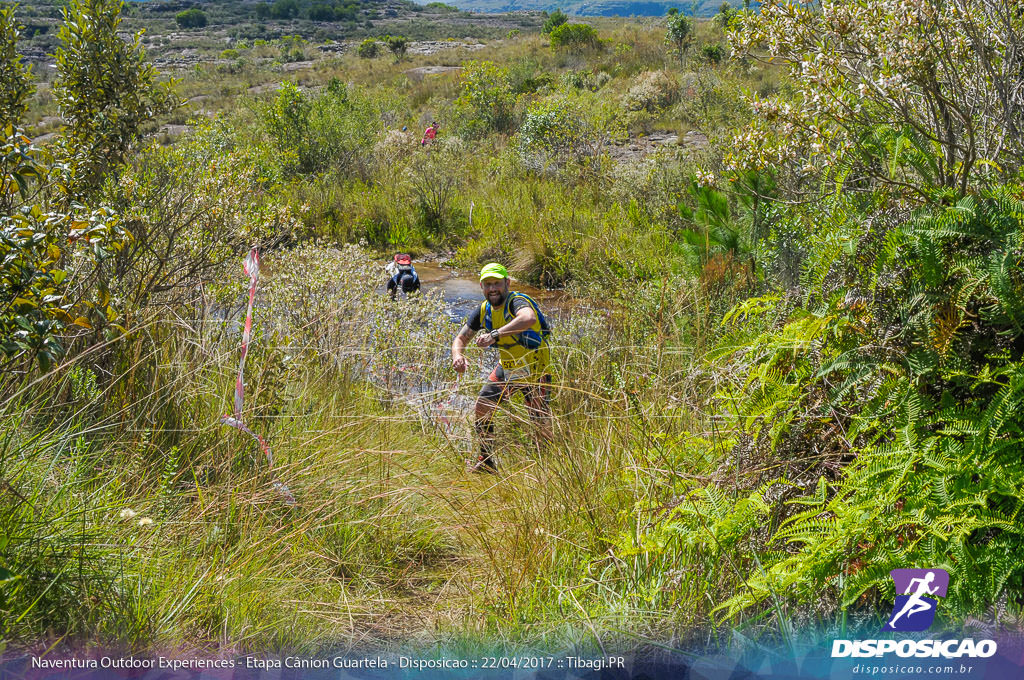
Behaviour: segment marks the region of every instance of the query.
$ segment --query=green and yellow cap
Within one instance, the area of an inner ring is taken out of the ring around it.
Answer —
[[[492,262],[492,263],[485,264],[480,273],[480,281],[482,281],[486,278],[500,278],[498,279],[508,278],[508,271],[504,266],[498,263]]]

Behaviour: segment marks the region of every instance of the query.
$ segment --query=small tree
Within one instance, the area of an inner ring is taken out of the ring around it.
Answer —
[[[557,9],[548,16],[542,27],[542,34],[550,34],[556,28],[566,23],[568,19],[567,15],[559,9]]]
[[[685,52],[693,38],[694,28],[692,20],[682,14],[677,13],[668,17],[666,37],[666,42],[674,44],[681,64]]]
[[[32,93],[34,89],[31,76],[31,68],[24,63],[16,48],[16,44],[20,34],[20,29],[14,15],[15,7],[8,7],[0,10],[0,129],[10,125],[18,126],[27,108],[27,99]]]
[[[208,22],[206,13],[199,9],[195,8],[190,8],[179,13],[175,16],[175,20],[179,27],[184,28],[198,28],[205,27]]]
[[[562,24],[553,30],[551,34],[551,47],[556,50],[564,50],[572,52],[578,52],[597,47],[601,44],[596,31],[592,26],[585,24]]]
[[[376,40],[372,38],[365,38],[360,44],[357,50],[357,54],[360,58],[371,59],[380,55],[380,43]]]
[[[321,3],[319,3],[312,6],[309,11],[309,19],[313,21],[321,21],[332,22],[336,20],[336,14],[334,8],[329,5]]]
[[[397,60],[403,59],[407,50],[408,40],[405,36],[387,36],[386,41],[387,46]]]
[[[721,5],[718,12],[714,18],[714,22],[720,26],[724,30],[728,29],[732,22],[737,17],[737,11],[733,9],[729,2],[725,1]]]
[[[275,0],[270,9],[270,14],[272,18],[277,19],[284,20],[296,18],[299,13],[299,9],[297,0]]]
[[[512,127],[515,102],[515,95],[512,90],[508,70],[490,61],[471,61],[466,64],[462,76],[460,95],[454,104],[456,118],[464,134],[469,137],[482,136],[492,131],[505,132]]]
[[[157,71],[146,62],[141,42],[141,32],[124,39],[119,35],[123,0],[73,0],[63,10],[64,22],[58,35],[62,45],[56,50],[57,77],[52,88],[60,114],[68,124],[58,145],[57,156],[63,162],[68,193],[71,198],[81,198],[100,186],[106,175],[124,161],[139,138],[142,125],[156,115],[171,110],[177,103],[171,92],[172,83],[157,84]]]

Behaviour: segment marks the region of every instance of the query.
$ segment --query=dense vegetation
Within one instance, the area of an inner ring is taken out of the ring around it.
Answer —
[[[876,628],[892,603],[892,567],[943,567],[952,577],[941,613],[948,626],[1016,627],[1024,594],[1024,465],[1024,204],[1021,39],[1024,21],[1006,2],[841,0],[811,11],[768,2],[759,14],[727,9],[707,23],[673,18],[656,26],[563,23],[544,34],[513,34],[476,52],[461,48],[414,59],[387,44],[328,57],[282,81],[281,52],[309,47],[301,38],[235,46],[230,65],[194,67],[167,84],[142,59],[140,41],[118,39],[118,0],[77,0],[68,6],[52,86],[33,95],[34,76],[19,59],[15,12],[0,12],[0,96],[4,173],[0,270],[0,641],[17,646],[100,643],[209,652],[311,650],[403,641],[464,651],[490,646],[547,648],[787,638],[803,626]],[[499,425],[504,475],[483,481],[461,474],[472,441],[463,406],[480,381],[454,381],[445,356],[453,329],[438,294],[392,305],[376,291],[383,278],[374,256],[396,249],[450,252],[457,267],[501,259],[526,282],[565,289],[574,301],[556,322],[556,439],[538,456],[517,403]],[[246,375],[244,421],[274,448],[274,469],[246,436],[219,423],[231,407],[245,289],[239,263],[254,243],[264,259]],[[172,145],[145,134],[155,120],[182,121],[178,99],[199,97],[204,108]],[[63,120],[55,137],[38,144],[20,127],[50,114]],[[421,147],[418,132],[435,118],[442,126],[436,143]],[[284,503],[273,482],[286,483],[298,504]]]

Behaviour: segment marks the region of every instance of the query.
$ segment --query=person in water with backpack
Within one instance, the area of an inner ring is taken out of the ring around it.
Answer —
[[[498,472],[494,454],[494,438],[493,413],[500,402],[518,392],[523,394],[529,415],[535,426],[538,441],[550,441],[552,436],[549,400],[551,377],[549,343],[550,328],[536,301],[524,294],[510,290],[508,271],[500,263],[488,263],[480,272],[480,285],[486,299],[478,309],[467,315],[464,325],[452,342],[452,367],[460,374],[468,368],[464,351],[477,332],[484,332],[475,340],[478,347],[498,346],[499,363],[490,374],[487,382],[480,393],[475,406],[475,428],[479,439],[480,453],[476,461],[469,461],[470,472]]]
[[[420,280],[411,262],[411,255],[399,253],[394,256],[393,263],[388,270],[394,273],[386,286],[392,300],[395,299],[399,288],[408,295],[409,294],[420,289]]]

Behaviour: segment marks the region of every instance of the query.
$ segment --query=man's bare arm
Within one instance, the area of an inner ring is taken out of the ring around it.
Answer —
[[[476,333],[476,332],[467,325],[463,325],[462,329],[455,337],[453,341],[451,350],[452,356],[452,365],[455,370],[460,373],[464,371],[467,365],[466,359],[463,353],[465,349]]]

